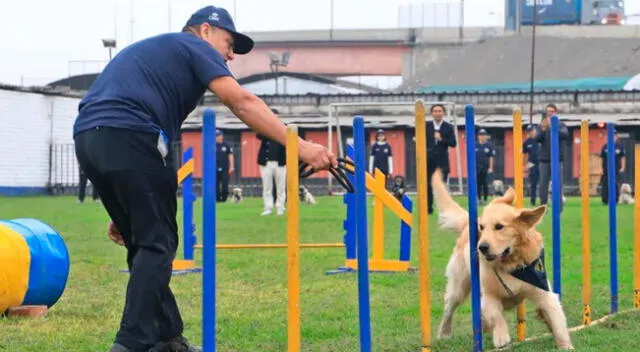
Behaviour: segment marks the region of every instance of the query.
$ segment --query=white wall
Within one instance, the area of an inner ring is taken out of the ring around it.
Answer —
[[[65,170],[65,174],[59,177],[67,182],[77,182],[77,164],[74,154],[51,164],[50,148],[52,144],[66,143],[72,146],[72,126],[75,119],[79,98],[71,98],[0,89],[0,194],[40,193],[49,185],[51,174]],[[50,173],[50,166],[54,167],[54,172]]]

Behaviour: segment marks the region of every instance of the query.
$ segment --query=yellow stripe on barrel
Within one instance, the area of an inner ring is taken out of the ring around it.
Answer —
[[[22,305],[29,286],[30,252],[27,242],[23,236],[7,226],[0,224],[0,313],[5,312],[9,307]]]

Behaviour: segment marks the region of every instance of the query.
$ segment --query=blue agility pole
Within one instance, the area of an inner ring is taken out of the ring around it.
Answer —
[[[355,183],[356,235],[357,259],[359,306],[360,340],[360,352],[371,352],[371,334],[370,311],[369,279],[368,258],[368,249],[366,193],[366,183],[365,179],[366,165],[366,154],[364,120],[362,116],[355,116],[353,122],[354,147],[355,151]]]
[[[203,296],[202,316],[203,322],[202,328],[203,336],[203,352],[215,352],[216,348],[215,340],[216,332],[215,321],[216,323],[216,313],[215,304],[216,292],[215,288],[216,280],[216,165],[216,139],[215,132],[216,128],[215,113],[212,109],[206,109],[203,114],[203,173],[202,177],[203,191]]]
[[[550,145],[551,153],[551,163],[550,167],[551,171],[552,193],[552,229],[553,263],[553,290],[561,300],[561,245],[560,213],[562,198],[560,175],[560,161],[559,130],[559,121],[557,115],[551,117]],[[542,193],[549,190],[541,190]]]
[[[617,225],[616,212],[617,198],[616,175],[617,172],[615,162],[616,158],[615,147],[615,126],[612,122],[607,125],[607,147],[608,197],[609,219],[609,239],[610,271],[611,309],[611,314],[617,313],[618,309],[618,280],[617,275],[618,271],[617,258]]]
[[[479,267],[477,250],[478,238],[477,230],[478,228],[477,219],[478,215],[477,202],[476,157],[475,150],[476,146],[475,135],[475,118],[473,105],[470,104],[465,106],[465,120],[467,159],[467,177],[469,212],[470,259],[471,263],[471,294],[472,312],[473,334],[473,352],[483,351],[482,341],[481,302],[480,300]]]
[[[183,210],[183,230],[184,234],[183,247],[183,260],[194,260],[194,251],[195,239],[193,219],[194,215],[194,206],[195,196],[193,192],[193,173],[190,173],[182,182]],[[189,147],[183,154],[183,165],[193,159],[193,148]]]

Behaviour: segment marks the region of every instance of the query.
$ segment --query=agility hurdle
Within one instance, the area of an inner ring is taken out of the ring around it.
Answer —
[[[183,259],[175,259],[173,262],[173,270],[175,274],[179,274],[191,272],[200,272],[200,268],[196,268],[194,257],[194,249],[203,249],[203,245],[197,244],[196,227],[194,223],[194,204],[197,198],[193,189],[193,178],[195,162],[193,155],[193,148],[189,147],[183,153],[183,164],[178,171],[178,182],[182,184],[183,206]],[[216,249],[224,249],[228,250],[237,249],[270,249],[287,248],[287,243],[263,244],[240,244],[216,244]],[[345,248],[345,243],[304,243],[300,244],[300,248]],[[216,152],[207,149],[203,149],[203,159],[208,160],[214,157],[210,154]],[[214,199],[217,192],[214,188]],[[206,194],[203,191],[203,200]],[[203,186],[204,184],[204,174],[203,176]]]
[[[374,176],[365,171],[366,189],[372,193],[375,198],[372,230],[373,234],[372,244],[373,248],[373,256],[369,261],[369,270],[373,272],[405,272],[410,270],[411,229],[413,225],[412,200],[405,194],[400,203],[385,187],[385,176],[376,169]],[[332,271],[328,271],[327,274],[345,273],[357,270],[356,249],[356,228],[357,216],[355,210],[356,199],[354,194],[346,193],[343,197],[343,201],[346,205],[346,218],[343,223],[343,228],[346,232],[344,236],[344,241],[346,248],[346,261],[344,266]],[[400,225],[400,251],[398,260],[384,259],[384,212],[385,206],[392,210],[401,220]],[[356,151],[355,146],[348,145],[347,152],[347,158],[353,161],[360,150]],[[351,182],[355,183],[354,175],[347,175]],[[347,166],[350,170],[354,171],[352,167]]]

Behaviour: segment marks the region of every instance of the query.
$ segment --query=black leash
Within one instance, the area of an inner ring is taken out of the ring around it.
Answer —
[[[338,168],[331,167],[329,171],[334,177],[348,193],[354,193],[355,190],[353,185],[345,173],[346,171],[353,174],[352,170],[355,169],[355,164],[351,161],[347,159],[343,158],[338,158]],[[309,168],[309,169],[305,171],[309,164],[305,163],[300,163],[299,168],[299,174],[301,178],[306,178],[316,172],[313,168]],[[352,167],[351,169],[346,166],[347,165]]]

